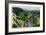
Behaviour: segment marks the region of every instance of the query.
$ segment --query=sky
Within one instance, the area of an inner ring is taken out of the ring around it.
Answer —
[[[23,7],[19,7],[25,10],[40,10],[40,7],[36,7],[28,6],[21,6]]]

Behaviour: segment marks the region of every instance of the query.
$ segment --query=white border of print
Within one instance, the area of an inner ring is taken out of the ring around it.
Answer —
[[[38,5],[30,4],[32,5],[28,4],[17,4],[9,3],[9,20],[8,18],[9,22],[8,20],[9,24],[8,27],[9,25],[8,30],[8,32],[18,32],[29,31],[38,31],[43,30],[43,5]],[[11,25],[12,19],[11,20],[12,14],[12,7],[15,7],[17,6],[21,7],[22,6],[29,6],[40,7],[39,10],[40,8],[40,27],[34,27],[22,28],[12,28],[12,23]]]

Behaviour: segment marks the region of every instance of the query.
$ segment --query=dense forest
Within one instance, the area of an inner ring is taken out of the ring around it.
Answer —
[[[13,7],[12,10],[13,16],[12,14],[13,18],[13,22],[12,26],[13,28],[17,28],[22,27],[20,28],[25,27],[39,27],[40,25],[40,10],[24,10],[21,8],[17,7]]]

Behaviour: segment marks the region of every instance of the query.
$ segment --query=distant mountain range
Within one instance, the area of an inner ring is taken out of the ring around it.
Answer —
[[[31,12],[35,14],[40,14],[40,10],[23,10],[22,8],[16,7],[11,8],[13,9],[13,11],[12,9],[13,13],[18,14],[21,12],[21,13],[25,12],[23,13],[31,13]]]

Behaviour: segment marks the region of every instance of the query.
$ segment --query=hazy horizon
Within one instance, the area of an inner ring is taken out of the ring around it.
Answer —
[[[31,6],[33,7],[29,6],[22,6],[18,8],[22,8],[24,10],[40,10],[40,7],[35,7]]]

